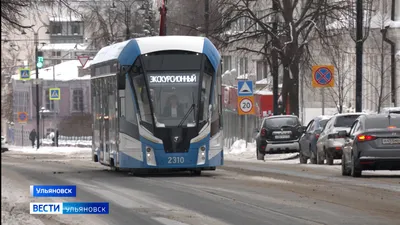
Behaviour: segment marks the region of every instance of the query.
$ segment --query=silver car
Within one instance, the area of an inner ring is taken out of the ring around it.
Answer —
[[[338,131],[342,131],[344,130],[349,131],[351,126],[354,122],[360,115],[364,115],[366,113],[344,113],[342,114],[337,114],[332,117],[327,123],[324,129],[320,135],[317,141],[316,147],[317,159],[317,164],[324,164],[325,158],[328,165],[333,165],[333,159],[342,159],[342,148],[345,140],[343,136],[338,136]]]
[[[343,131],[339,131],[339,135],[346,135],[346,140],[343,148],[342,163],[342,175],[346,176],[350,175],[354,177],[357,177],[361,176],[362,170],[400,170],[400,114],[379,114],[377,115],[364,115],[359,117],[353,124],[349,132]]]

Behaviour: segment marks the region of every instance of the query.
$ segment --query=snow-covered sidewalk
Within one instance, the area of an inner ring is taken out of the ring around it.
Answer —
[[[82,153],[84,154],[89,153],[93,150],[90,148],[70,147],[56,147],[42,146],[38,149],[30,147],[13,146],[9,146],[9,151],[14,152],[12,151],[17,152],[39,154],[64,154],[62,155],[69,154],[78,154]]]
[[[37,219],[32,215],[30,215],[29,208],[29,203],[34,199],[29,197],[28,198],[29,190],[28,186],[26,186],[25,191],[19,186],[20,184],[2,175],[1,181],[2,185],[1,190],[1,195],[2,197],[1,202],[2,224],[7,225],[18,225],[22,224],[27,225],[44,225],[41,220]]]

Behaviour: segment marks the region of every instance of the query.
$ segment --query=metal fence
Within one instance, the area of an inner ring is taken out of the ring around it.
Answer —
[[[224,142],[224,147],[230,148],[236,140],[244,139],[248,142],[254,142],[255,133],[255,128],[259,127],[260,122],[261,122],[260,118],[254,115],[247,115],[247,124],[246,121],[246,116],[237,114],[238,112],[227,109],[223,110]]]
[[[9,128],[8,131],[7,140],[9,144],[19,146],[29,146],[32,144],[30,140],[29,139],[30,130],[19,129]],[[75,142],[80,141],[91,142],[92,138],[91,136],[67,136],[59,135],[59,141],[69,142],[67,141]],[[44,143],[50,142],[52,140],[48,137],[46,137],[43,142]]]

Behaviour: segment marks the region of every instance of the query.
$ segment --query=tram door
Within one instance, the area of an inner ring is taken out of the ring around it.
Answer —
[[[101,134],[102,142],[102,146],[104,157],[103,162],[107,164],[109,164],[110,160],[110,134],[109,136],[110,128],[110,124],[109,103],[109,80],[108,76],[107,78],[103,80],[102,86],[103,86],[102,92],[103,98],[102,97],[103,115],[103,119],[102,136]]]
[[[96,98],[97,102],[92,103],[94,104],[98,104],[96,106],[96,137],[95,137],[98,141],[98,146],[95,146],[100,150],[99,155],[99,162],[104,162],[104,151],[103,146],[104,141],[103,137],[104,131],[103,132],[104,123],[103,125],[104,117],[104,108],[103,99],[104,97],[102,91],[101,91],[103,87],[103,82],[101,78],[99,79],[95,79],[96,89]]]

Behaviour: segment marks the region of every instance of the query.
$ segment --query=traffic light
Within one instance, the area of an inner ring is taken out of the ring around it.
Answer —
[[[44,60],[43,53],[42,51],[38,51],[37,56],[37,65],[36,63],[37,68],[42,68],[44,64]]]

